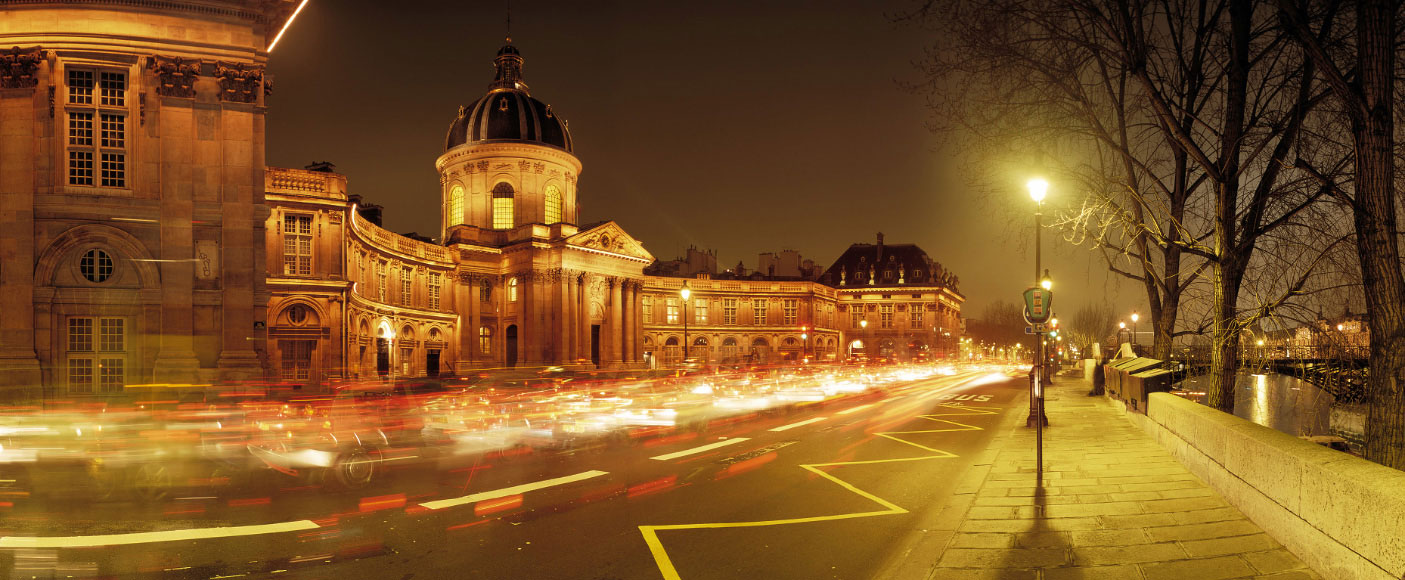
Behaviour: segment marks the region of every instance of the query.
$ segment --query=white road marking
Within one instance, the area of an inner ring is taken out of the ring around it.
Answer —
[[[721,447],[739,443],[749,440],[749,438],[737,437],[685,450],[653,457],[650,459],[663,461],[698,453]]]
[[[202,528],[104,535],[57,537],[26,537],[12,536],[0,537],[0,548],[75,548],[205,539],[254,535],[313,529],[320,527],[310,519],[270,524],[208,528]]]
[[[430,509],[439,509],[515,495],[527,492],[589,479],[608,474],[608,472],[597,470],[592,470],[568,476],[534,482],[490,491],[480,492],[462,497],[431,501],[419,504]]]
[[[836,415],[845,415],[857,412],[874,406],[875,404],[872,403],[868,404],[862,405],[837,412]]]
[[[826,417],[818,417],[794,423],[770,429],[769,431],[776,432],[785,431],[790,429],[825,420],[828,418]]]

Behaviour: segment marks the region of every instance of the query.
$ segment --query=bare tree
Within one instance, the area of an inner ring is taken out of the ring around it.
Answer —
[[[1065,324],[1061,324],[1062,332],[1066,333],[1071,341],[1081,349],[1090,349],[1094,343],[1099,343],[1114,332],[1114,323],[1115,315],[1111,306],[1105,303],[1089,304],[1079,307]],[[1101,354],[1089,352],[1086,356],[1095,357]]]

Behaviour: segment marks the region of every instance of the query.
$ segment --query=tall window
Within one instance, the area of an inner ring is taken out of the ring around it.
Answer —
[[[508,287],[508,300],[515,303],[518,299],[518,279],[514,277],[509,280]]]
[[[403,306],[412,306],[412,276],[413,272],[411,268],[406,267],[401,270],[401,280],[400,303]]]
[[[377,283],[377,300],[381,302],[385,302],[387,297],[387,264],[383,261],[378,261],[376,265]]]
[[[300,215],[285,215],[283,226],[284,252],[284,274],[292,276],[311,276],[312,247],[311,224],[312,216]]]
[[[436,272],[428,274],[428,308],[432,310],[440,310],[440,293],[441,275]]]
[[[312,363],[312,353],[317,341],[307,340],[280,340],[279,345],[282,361],[282,378],[286,380],[309,380]]]
[[[491,353],[491,329],[487,326],[481,326],[479,330],[479,346],[482,354],[486,355]]]
[[[455,184],[450,191],[448,209],[448,216],[447,225],[451,226],[463,223],[464,205],[464,189],[461,185]]]
[[[672,298],[668,298],[666,304],[666,324],[678,324],[680,320],[678,302]]]
[[[653,320],[653,297],[649,296],[643,296],[641,300],[642,304],[642,320],[644,324],[652,324]]]
[[[918,328],[924,326],[924,306],[920,303],[910,304],[909,310],[910,328]]]
[[[126,134],[128,109],[125,97],[127,91],[126,74],[122,72],[85,69],[67,69],[67,100],[65,106],[67,120],[68,184],[79,186],[99,186],[109,188],[124,188],[128,186],[126,179]]]
[[[782,323],[785,325],[795,325],[798,319],[798,301],[795,299],[785,299],[782,301],[783,315],[783,319]]]
[[[753,321],[753,325],[763,325],[767,324],[767,314],[766,310],[767,306],[767,301],[764,299],[752,299]]]
[[[125,319],[117,318],[74,317],[68,320],[67,337],[68,386],[71,393],[106,393],[121,390],[125,382]]]
[[[480,302],[487,302],[491,301],[492,293],[492,282],[487,279],[482,279],[480,287]]]
[[[708,305],[708,300],[703,298],[694,299],[694,323],[701,324],[707,324],[709,320]]]
[[[515,191],[510,184],[503,182],[497,184],[492,191],[493,229],[510,229],[514,227],[514,199]]]
[[[737,299],[733,298],[723,298],[723,325],[735,325],[736,323],[738,303]]]
[[[546,224],[554,224],[562,221],[562,197],[558,187],[554,184],[546,186],[545,193],[545,220]]]
[[[880,328],[889,329],[893,328],[893,316],[894,308],[892,303],[880,304]]]
[[[851,321],[850,328],[853,329],[858,329],[862,327],[861,323],[864,318],[864,306],[861,304],[854,304],[850,306]]]

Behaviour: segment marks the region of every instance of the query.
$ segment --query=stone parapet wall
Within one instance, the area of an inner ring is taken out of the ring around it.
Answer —
[[[1128,418],[1155,438],[1193,472],[1316,571],[1333,579],[1397,579],[1405,577],[1405,472],[1401,472],[1273,430],[1166,393],[1152,393],[1147,415],[1127,414]]]

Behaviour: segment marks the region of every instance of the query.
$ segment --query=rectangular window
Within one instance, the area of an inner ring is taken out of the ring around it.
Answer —
[[[653,320],[653,298],[650,296],[644,296],[642,299],[642,320],[644,324],[652,324]]]
[[[124,331],[125,323],[125,319],[115,318],[104,318],[99,321],[100,326],[99,343],[100,350],[104,352],[119,352],[125,350],[125,335]]]
[[[734,298],[723,298],[723,309],[723,325],[735,325],[737,318],[738,300]]]
[[[666,303],[666,324],[678,324],[680,320],[679,313],[679,305],[675,299],[669,298]]]
[[[78,393],[89,394],[93,392],[94,381],[93,370],[93,358],[70,358],[68,362],[68,387],[70,393]]]
[[[401,274],[401,289],[400,304],[403,306],[412,306],[412,274],[413,272],[411,268],[403,268]]]
[[[783,324],[789,326],[796,324],[798,319],[798,301],[795,299],[786,299],[782,301],[783,311]]]
[[[481,281],[480,296],[480,302],[490,302],[492,294],[492,281],[485,279]]]
[[[864,317],[863,305],[860,304],[850,305],[851,322],[850,329],[858,329],[862,328],[861,322],[863,321]]]
[[[487,355],[491,353],[491,330],[486,325],[479,328],[479,336],[480,340],[479,345],[482,354]]]
[[[68,319],[67,330],[68,361],[67,374],[69,393],[90,394],[96,392],[113,392],[121,390],[125,382],[125,319],[114,318],[75,317]]]
[[[924,326],[924,305],[920,303],[916,303],[909,306],[909,328],[918,328]]]
[[[100,359],[99,370],[99,387],[102,392],[107,393],[116,392],[121,390],[125,381],[125,362],[124,358],[111,357],[104,357]]]
[[[429,309],[436,310],[440,309],[440,273],[430,273],[428,281]]]
[[[890,303],[880,305],[880,328],[889,329],[893,328],[893,318],[894,306]]]
[[[509,197],[503,198],[496,197],[492,199],[493,217],[493,229],[510,229],[514,226],[513,205],[513,198]]]
[[[68,351],[90,352],[94,350],[93,331],[94,318],[70,318],[68,328]]]
[[[377,300],[381,302],[385,302],[387,293],[387,274],[386,270],[387,266],[386,262],[381,261],[377,263],[376,269],[378,289],[377,296]]]
[[[125,97],[127,89],[126,74],[122,72],[69,69],[67,73],[67,110],[68,184],[76,186],[98,186],[108,188],[126,188],[126,133],[127,103]],[[94,100],[94,88],[100,93]]]
[[[767,306],[767,301],[764,299],[752,299],[753,321],[753,325],[763,325],[767,324],[767,314],[766,310]]]
[[[279,347],[282,358],[282,378],[286,380],[309,380],[312,363],[312,352],[316,342],[305,340],[279,340]]]
[[[89,147],[93,145],[94,130],[93,123],[93,114],[89,112],[74,112],[69,114],[69,145]]]
[[[707,324],[709,320],[708,305],[708,300],[704,299],[694,299],[694,323],[703,324]]]
[[[306,276],[311,275],[312,240],[311,231],[311,216],[301,215],[285,215],[283,226],[285,275],[296,276]]]

